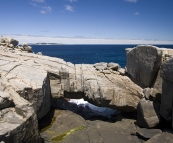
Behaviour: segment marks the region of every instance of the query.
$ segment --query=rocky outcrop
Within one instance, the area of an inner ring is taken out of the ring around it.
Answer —
[[[100,106],[109,107],[120,110],[129,112],[136,110],[138,102],[143,96],[142,88],[133,83],[128,77],[120,75],[120,73],[114,69],[110,69],[98,70],[92,65],[86,65],[82,64],[76,65],[66,62],[61,59],[38,55],[31,53],[24,53],[22,47],[28,47],[24,45],[20,48],[21,50],[16,51],[14,46],[12,47],[15,52],[11,52],[11,51],[5,43],[0,51],[0,74],[3,79],[2,90],[3,91],[8,89],[8,92],[1,94],[0,99],[0,106],[2,110],[1,120],[7,124],[8,130],[5,130],[6,126],[2,126],[3,134],[0,136],[1,140],[9,142],[14,138],[16,138],[15,142],[25,142],[25,139],[28,139],[28,143],[31,142],[40,142],[39,135],[37,128],[37,118],[40,119],[47,114],[50,109],[51,103],[51,98],[56,99],[69,97],[72,98],[84,98],[90,102]],[[12,123],[9,117],[9,121],[5,118],[9,116],[14,116],[16,122]],[[21,130],[25,130],[20,137],[15,137]],[[28,131],[29,127],[27,125],[31,126],[30,132]],[[10,137],[5,135],[10,133]]]
[[[12,46],[10,45],[11,43],[13,47],[14,46],[17,46],[19,42],[17,40],[10,38],[8,38],[0,37],[0,41],[1,45]]]
[[[31,47],[26,44],[21,45],[23,46],[18,46],[19,42],[17,40],[10,38],[0,37],[0,50],[7,52],[14,53],[24,52],[27,53],[33,53],[32,48],[33,47]]]

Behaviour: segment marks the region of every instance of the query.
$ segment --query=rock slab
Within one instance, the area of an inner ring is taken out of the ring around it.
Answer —
[[[138,105],[137,110],[137,124],[142,127],[146,128],[150,128],[154,127],[158,124],[159,124],[160,121],[160,117],[159,113],[160,109],[160,104],[152,101],[146,100],[144,99],[145,98],[141,99]]]

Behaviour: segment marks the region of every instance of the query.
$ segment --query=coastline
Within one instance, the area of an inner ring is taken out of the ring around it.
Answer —
[[[6,102],[1,102],[1,120],[4,122],[2,128],[3,131],[0,137],[0,140],[7,142],[7,143],[13,140],[13,142],[41,142],[41,140],[37,126],[37,120],[42,118],[50,111],[51,107],[60,108],[63,106],[67,107],[68,101],[61,99],[71,98],[75,99],[82,98],[93,104],[100,106],[107,107],[121,111],[128,115],[129,111],[133,119],[128,120],[128,117],[117,117],[117,122],[113,122],[114,129],[105,127],[110,123],[95,121],[86,121],[80,117],[77,117],[73,112],[65,111],[57,111],[60,118],[52,118],[57,123],[54,125],[58,126],[60,122],[66,119],[68,121],[62,125],[74,124],[72,128],[67,130],[71,132],[73,128],[75,131],[72,135],[78,134],[75,127],[80,127],[76,119],[84,126],[88,127],[89,131],[83,128],[82,129],[80,137],[85,138],[84,142],[89,139],[98,140],[98,136],[92,137],[91,135],[85,136],[88,133],[96,130],[93,128],[97,128],[96,132],[100,132],[101,138],[100,143],[109,139],[112,141],[119,137],[120,142],[125,141],[127,142],[131,140],[139,142],[150,142],[150,140],[158,140],[166,135],[168,137],[173,135],[170,133],[159,129],[159,131],[154,129],[159,125],[163,125],[173,118],[169,116],[172,109],[172,104],[166,105],[162,101],[172,101],[167,91],[173,92],[168,85],[173,85],[171,76],[173,71],[172,66],[172,61],[173,50],[169,49],[163,49],[149,45],[137,46],[133,48],[126,49],[127,62],[126,69],[121,68],[119,64],[115,63],[78,64],[74,65],[59,58],[48,57],[41,54],[34,54],[31,47],[26,44],[18,47],[18,41],[14,39],[1,38],[1,47],[0,52],[1,56],[0,61],[0,76],[1,97]],[[60,126],[59,130],[53,131],[47,130],[43,135],[47,134],[47,137],[53,138],[54,134],[66,133],[66,129]],[[12,115],[15,116],[16,120],[23,120],[22,125],[19,121],[11,131],[12,122],[8,121],[13,119],[8,117]],[[21,133],[21,130],[16,130],[19,126],[25,130],[20,137],[16,135]],[[145,133],[150,131],[156,133],[147,137]],[[25,125],[28,125],[31,131],[34,131],[34,135],[29,131]],[[93,127],[88,124],[96,124],[99,126]],[[123,126],[127,131],[120,129],[119,126]],[[165,118],[167,121],[161,122],[161,118]],[[73,137],[74,141],[77,139],[77,135]],[[63,139],[70,141],[69,137]],[[138,138],[140,136],[144,137],[145,139]],[[141,127],[146,128],[144,132]],[[103,134],[109,130],[110,130],[107,134]],[[161,85],[163,79],[163,87]],[[9,130],[5,130],[8,126]],[[6,134],[10,134],[10,136],[6,136]],[[165,138],[165,142],[169,140]],[[125,131],[125,134],[120,133]],[[134,117],[136,113],[137,118]],[[104,129],[100,127],[103,125]],[[109,138],[107,135],[111,134]],[[124,138],[128,136],[130,138]]]

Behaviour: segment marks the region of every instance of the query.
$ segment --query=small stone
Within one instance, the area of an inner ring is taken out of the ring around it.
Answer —
[[[42,52],[38,52],[37,55],[42,55]]]
[[[137,129],[131,132],[133,133],[130,134],[134,135],[145,138],[145,139],[149,139],[158,134],[162,133],[162,131],[158,129],[149,129],[143,128],[139,128]]]
[[[107,68],[107,63],[101,62],[102,63],[97,63],[93,65],[97,70],[106,70]]]
[[[125,73],[125,69],[121,68],[119,70],[118,68],[118,72],[121,74],[119,75],[123,75],[124,77]]]
[[[108,68],[113,70],[116,71],[122,67],[117,63],[114,63],[112,62],[107,65]]]

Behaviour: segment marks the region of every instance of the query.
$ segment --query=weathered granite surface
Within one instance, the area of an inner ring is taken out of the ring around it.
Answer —
[[[31,62],[29,61],[33,61],[28,57],[22,56],[12,53],[2,52],[0,52],[0,74],[5,78],[6,78],[9,83],[19,95],[29,101],[31,105],[35,110],[37,112],[38,118],[42,117],[49,111],[50,107],[50,87],[48,78],[47,73],[46,71],[38,68],[34,68],[34,66],[31,66]]]
[[[14,89],[6,79],[1,74],[0,81],[0,96],[1,98],[0,107],[2,107],[0,111],[0,141],[4,141],[6,143],[11,143],[9,142],[18,143],[30,143],[35,142],[33,143],[38,143],[40,142],[40,138],[39,134],[38,127],[37,117],[33,108],[29,106],[29,102],[22,98]]]
[[[50,100],[49,81],[50,79],[50,89],[52,93],[53,98],[67,97],[63,92],[72,93],[85,93],[81,96],[75,97],[75,94],[68,94],[72,97],[69,98],[84,98],[92,103],[100,106],[104,106],[124,111],[132,111],[136,110],[137,105],[139,101],[143,96],[142,88],[135,84],[126,76],[122,76],[118,74],[111,70],[107,70],[99,71],[95,69],[93,65],[83,65],[85,64],[78,65],[74,65],[71,63],[66,62],[61,59],[38,55],[30,53],[13,53],[1,52],[0,63],[0,73],[5,76],[18,93],[23,97],[31,102],[33,106],[38,113],[39,118],[45,115],[49,109],[50,105]],[[45,113],[40,113],[43,106]],[[26,95],[20,91],[26,91],[28,95]],[[36,96],[32,96],[33,93]],[[42,102],[43,99],[46,102]],[[47,73],[49,75],[47,78]],[[49,78],[49,80],[46,79]]]

